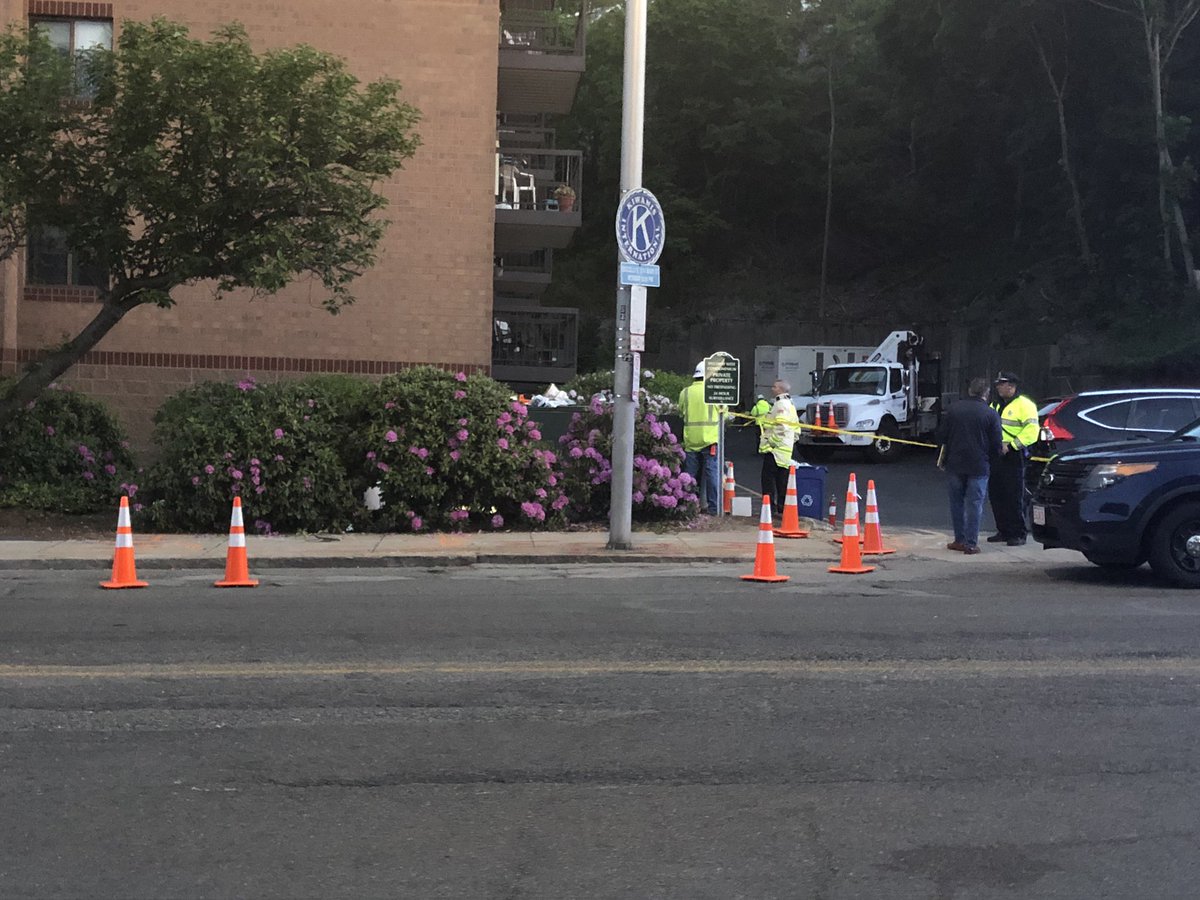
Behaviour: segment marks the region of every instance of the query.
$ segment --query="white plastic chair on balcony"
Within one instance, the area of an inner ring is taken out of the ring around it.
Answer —
[[[523,161],[502,163],[500,167],[500,203],[510,202],[514,208],[522,208],[522,195],[528,193],[531,207],[536,209],[536,183],[535,176],[531,173],[523,171],[521,167]]]

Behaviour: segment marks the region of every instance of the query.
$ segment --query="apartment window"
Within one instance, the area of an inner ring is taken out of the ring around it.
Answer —
[[[31,26],[42,31],[56,50],[74,63],[77,98],[88,99],[95,95],[96,87],[85,63],[89,52],[96,50],[112,50],[113,27],[112,20],[60,18],[31,18]]]
[[[103,273],[98,267],[86,263],[68,246],[64,232],[60,229],[52,227],[31,229],[28,240],[27,283],[41,285],[68,285],[86,287],[104,287],[108,283]]]

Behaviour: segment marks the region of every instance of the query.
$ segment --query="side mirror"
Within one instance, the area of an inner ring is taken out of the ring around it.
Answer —
[[[820,372],[817,370],[812,370],[809,374],[812,388],[814,392],[817,386],[820,376]]]

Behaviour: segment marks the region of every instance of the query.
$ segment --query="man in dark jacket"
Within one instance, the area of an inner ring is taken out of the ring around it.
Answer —
[[[948,491],[954,539],[946,548],[970,554],[979,554],[978,535],[990,468],[990,460],[1000,454],[1002,435],[999,414],[987,405],[989,386],[986,378],[973,378],[969,384],[967,398],[955,402],[946,413],[936,434],[939,447],[938,465],[947,473]]]

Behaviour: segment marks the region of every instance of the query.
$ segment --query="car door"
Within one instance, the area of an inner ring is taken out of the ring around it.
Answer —
[[[1195,398],[1184,396],[1151,396],[1135,398],[1125,427],[1128,439],[1147,439],[1162,438],[1197,418],[1197,403]]]

